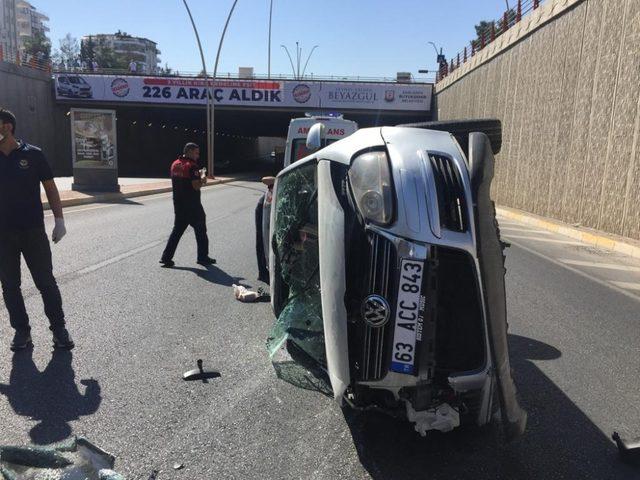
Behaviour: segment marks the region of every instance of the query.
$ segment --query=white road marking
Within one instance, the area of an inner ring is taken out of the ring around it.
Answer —
[[[63,207],[63,212],[65,215],[68,214],[79,212],[104,208],[110,207],[116,205],[114,204],[109,204],[107,205],[103,205],[84,208],[80,208],[71,210],[64,208]],[[49,213],[44,215],[46,217],[53,217],[53,213]]]
[[[63,208],[63,212],[65,215],[90,210],[120,206],[126,204],[122,202],[111,203],[102,205],[87,207],[82,207],[78,208],[70,207]],[[164,198],[172,196],[172,192],[165,192],[165,193],[146,195],[142,195],[135,197],[126,197],[122,200],[133,199],[137,199],[138,202],[143,203],[148,200],[152,200]],[[242,180],[237,180],[239,181],[228,182],[221,184],[211,185],[211,187],[216,186],[224,186],[230,184],[242,182]],[[46,213],[44,217],[53,217],[53,213]],[[202,191],[205,192],[212,190],[210,187]]]
[[[640,267],[622,265],[618,264],[614,264],[593,262],[583,261],[579,260],[565,259],[558,259],[563,263],[572,265],[599,268],[615,270],[636,272],[640,272]]]
[[[561,244],[568,245],[584,245],[580,242],[564,240],[560,240],[547,238],[540,238],[531,236],[519,235],[514,235],[508,234],[504,236],[508,239],[515,239],[532,240],[541,242]]]
[[[510,242],[514,245],[529,253],[544,259],[567,270],[571,271],[600,285],[616,291],[632,299],[640,301],[640,296],[633,293],[609,282],[602,280],[576,268],[570,266],[550,257],[545,255],[518,242]]]
[[[610,282],[620,288],[627,290],[635,290],[640,291],[640,283],[627,282],[617,281],[612,281]]]
[[[95,271],[99,269],[117,262],[121,260],[132,256],[136,254],[147,250],[159,245],[165,242],[164,240],[159,240],[134,249],[101,262],[82,269],[74,273],[81,275],[89,273]]]
[[[529,229],[525,228],[515,227],[500,226],[500,231],[512,231],[526,233],[532,233],[546,235],[551,235],[551,232],[539,230]]]
[[[86,267],[73,273],[81,275],[93,272],[99,269],[113,264],[119,261],[150,249],[162,244],[165,244],[168,238],[168,235],[166,239],[157,240],[120,254],[96,264]],[[213,224],[220,220],[231,216],[236,213],[232,211],[209,219],[206,223],[208,225]]]

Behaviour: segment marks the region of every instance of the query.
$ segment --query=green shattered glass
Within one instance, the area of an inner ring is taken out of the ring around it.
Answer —
[[[40,479],[55,480],[125,480],[122,476],[112,470],[115,460],[113,456],[97,447],[82,437],[73,437],[57,445],[45,447],[41,446],[0,446],[0,480]]]

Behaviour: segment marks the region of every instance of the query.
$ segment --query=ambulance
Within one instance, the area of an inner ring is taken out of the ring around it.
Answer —
[[[308,133],[311,127],[317,123],[322,123],[324,126],[323,138],[325,143],[321,147],[329,145],[350,135],[358,129],[357,123],[350,120],[345,120],[341,114],[319,114],[307,113],[305,117],[292,119],[289,126],[285,151],[284,164],[284,168],[313,152],[307,148],[306,142]]]

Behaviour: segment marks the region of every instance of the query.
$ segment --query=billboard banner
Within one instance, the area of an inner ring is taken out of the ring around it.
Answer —
[[[340,83],[326,82],[321,85],[321,107],[339,110],[342,108],[355,109],[396,110],[429,110],[431,101],[431,85],[356,83]]]
[[[203,78],[124,76],[66,74],[54,74],[56,98],[62,100],[117,103],[121,102],[206,105],[208,85],[216,105],[231,105],[249,107],[317,109],[321,108],[369,110],[430,110],[432,86],[428,84],[359,83],[343,82],[311,81],[251,80],[237,79],[209,81],[209,85]]]
[[[117,169],[116,120],[116,110],[75,109],[71,109],[71,124],[73,168],[109,169],[113,170]]]

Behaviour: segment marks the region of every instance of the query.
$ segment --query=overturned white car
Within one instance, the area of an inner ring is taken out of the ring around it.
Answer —
[[[282,171],[276,179],[271,217],[270,246],[271,296],[276,319],[267,344],[279,376],[296,384],[326,391],[342,404],[361,409],[375,408],[413,422],[417,431],[424,435],[429,430],[449,431],[463,423],[482,425],[499,416],[510,438],[524,431],[527,415],[519,406],[509,364],[504,283],[504,259],[489,191],[493,175],[494,153],[500,149],[500,125],[498,121],[470,122],[434,122],[413,127],[366,128],[299,161]],[[323,144],[320,126],[309,133],[310,149]]]

